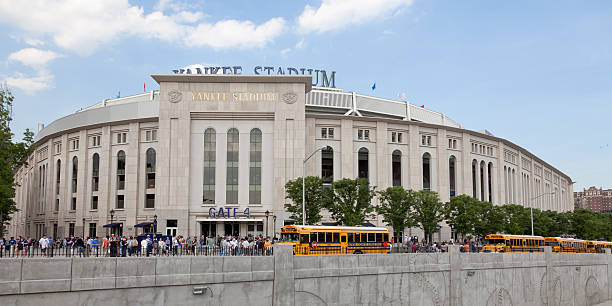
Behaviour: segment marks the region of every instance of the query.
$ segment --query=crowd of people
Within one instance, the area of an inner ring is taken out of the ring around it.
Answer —
[[[465,239],[462,241],[457,241],[452,239],[449,241],[437,242],[429,243],[425,241],[419,242],[419,238],[416,236],[409,237],[404,235],[403,243],[401,243],[397,251],[397,252],[420,253],[424,253],[447,252],[449,245],[453,245],[459,247],[460,252],[468,252],[475,253],[480,251],[481,247],[480,243],[469,239]]]
[[[39,256],[48,257],[55,256],[88,257],[162,256],[199,255],[240,256],[244,255],[257,256],[272,255],[272,244],[277,242],[276,238],[250,236],[246,237],[220,236],[203,236],[198,237],[170,236],[155,234],[128,237],[112,234],[103,238],[71,236],[63,239],[54,239],[45,235],[38,240],[21,237],[11,237],[7,239],[0,237],[0,257],[24,257]]]

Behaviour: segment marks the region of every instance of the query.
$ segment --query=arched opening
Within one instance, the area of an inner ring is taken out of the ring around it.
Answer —
[[[488,186],[488,200],[491,204],[492,202],[492,196],[493,192],[492,187],[492,176],[493,164],[490,162],[489,161],[487,168],[488,166],[487,172],[487,176],[488,176],[487,180]]]
[[[204,133],[204,153],[203,170],[203,204],[210,204],[215,203],[215,185],[216,163],[216,131],[212,128],[207,128]]]
[[[227,167],[226,190],[226,204],[238,204],[238,178],[239,156],[239,131],[235,128],[230,128],[227,133]]]
[[[358,154],[358,178],[369,179],[369,153],[368,149],[362,147],[362,148],[359,149]]]
[[[60,194],[60,190],[61,174],[61,161],[59,160],[57,160],[56,173],[56,179],[55,194],[58,195]]]
[[[93,192],[98,191],[99,187],[99,155],[98,153],[94,153],[92,159],[92,190]]]
[[[149,148],[146,152],[146,182],[147,180],[146,187],[148,189],[153,189],[153,190],[145,192],[145,208],[155,208],[155,194],[154,187],[155,189],[156,157],[156,152],[153,148]]]
[[[249,204],[261,204],[261,178],[262,156],[262,133],[260,129],[255,128],[251,130],[250,135],[250,150],[249,173]]]
[[[400,186],[402,185],[401,166],[401,160],[402,156],[401,151],[397,150],[394,150],[392,154],[392,186]]]
[[[481,161],[480,166],[480,200],[482,201],[486,201],[485,196],[485,165],[484,161]]]
[[[431,155],[428,153],[424,153],[422,159],[423,179],[423,189],[426,190],[430,190],[431,188],[431,171],[430,167]]]
[[[473,160],[472,165],[472,180],[473,194],[473,198],[477,198],[477,161],[475,160]]]
[[[125,172],[126,162],[126,155],[124,151],[120,150],[117,154],[117,190],[124,190],[125,188],[125,180],[126,176]]]
[[[77,191],[78,170],[78,159],[75,155],[72,160],[72,193],[76,193]]]
[[[153,148],[149,148],[146,152],[146,178],[147,182],[146,187],[147,189],[151,189],[155,188],[155,184],[156,162],[156,152]]]
[[[321,155],[322,153],[321,159],[322,157],[321,164],[321,176],[323,180],[324,183],[328,184],[333,182],[333,169],[334,165],[333,156],[333,149],[329,146],[326,147],[326,148],[322,150]]]
[[[504,173],[503,171],[504,179],[504,187],[505,199],[504,204],[507,204],[508,202],[508,185],[507,172],[507,168],[508,167],[504,166]]]
[[[450,193],[450,197],[454,197],[456,194],[456,159],[453,155],[449,159],[449,181]]]

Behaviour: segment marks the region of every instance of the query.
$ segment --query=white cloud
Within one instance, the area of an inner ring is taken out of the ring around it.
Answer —
[[[274,38],[281,34],[285,26],[285,22],[283,18],[274,18],[258,26],[249,21],[226,20],[211,24],[202,23],[198,25],[196,29],[187,36],[184,43],[189,46],[209,46],[214,48],[237,47],[247,48],[252,47],[262,47],[268,43]]]
[[[359,24],[396,14],[399,10],[412,4],[412,0],[379,0],[375,1],[369,0],[323,0],[320,7],[316,8],[306,5],[302,13],[298,18],[298,26],[300,31],[304,33],[315,32],[321,33],[341,29],[353,24]]]
[[[28,76],[21,73],[17,73],[16,77],[9,77],[3,80],[8,86],[20,89],[29,94],[32,94],[37,91],[48,89],[53,87],[54,76],[49,73],[45,69],[39,70],[36,76]]]
[[[31,39],[31,38],[29,39],[25,39],[25,43],[31,46],[37,47],[45,45],[43,44],[45,43],[41,40],[35,39]]]
[[[302,38],[295,46],[296,49],[301,49],[304,45],[304,39]]]
[[[284,48],[286,49],[282,49],[280,52],[282,56],[287,56],[285,55],[289,53],[293,49],[289,48]]]
[[[56,59],[61,56],[61,55],[49,50],[42,50],[34,48],[25,48],[9,55],[9,61],[16,61],[20,62],[25,65],[33,68],[38,69],[45,65],[49,62]]]
[[[216,48],[248,47],[261,47],[274,40],[284,30],[285,22],[283,18],[272,18],[262,24],[257,25],[250,21],[232,20],[222,20],[215,23],[200,22],[204,17],[204,13],[185,10],[191,6],[171,1],[160,1],[156,6],[157,10],[146,15],[142,7],[132,5],[126,0],[85,1],[75,0],[62,0],[58,1],[36,0],[21,1],[7,0],[0,0],[0,23],[8,23],[35,37],[49,36],[57,46],[84,55],[89,55],[102,45],[109,43],[124,36],[133,36],[179,43],[189,46],[208,46]],[[164,10],[171,10],[172,14],[165,14]]]

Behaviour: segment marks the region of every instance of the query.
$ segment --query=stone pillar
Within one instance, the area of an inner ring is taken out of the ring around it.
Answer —
[[[450,279],[449,283],[450,287],[449,298],[450,296],[450,301],[449,305],[454,306],[463,305],[462,300],[462,291],[461,268],[462,267],[459,246],[449,245],[448,249],[450,268]]]
[[[552,305],[553,299],[552,295],[553,293],[553,286],[554,278],[552,274],[553,274],[553,258],[552,247],[550,246],[544,246],[545,259],[546,267],[546,286],[547,290],[546,291],[547,295],[546,297],[547,305]]]
[[[606,252],[607,262],[607,266],[608,284],[608,300],[612,300],[612,250],[610,249],[606,249],[605,252]]]
[[[275,244],[274,249],[274,273],[273,296],[273,305],[277,306],[282,305],[295,305],[295,284],[293,262],[293,247],[290,245]]]

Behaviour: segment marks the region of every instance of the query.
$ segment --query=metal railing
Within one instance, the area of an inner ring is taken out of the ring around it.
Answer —
[[[61,245],[54,245],[43,251],[42,249],[37,246],[28,245],[20,249],[15,245],[8,247],[4,246],[0,249],[0,258],[16,258],[39,257],[135,257],[158,256],[273,256],[273,246],[267,247],[262,247],[254,246],[245,248],[240,246],[232,247],[189,245],[166,247],[153,246],[145,248],[139,247],[113,247],[95,246],[73,247]]]

